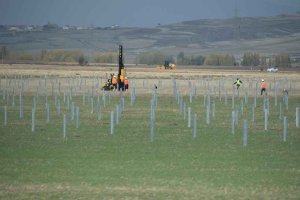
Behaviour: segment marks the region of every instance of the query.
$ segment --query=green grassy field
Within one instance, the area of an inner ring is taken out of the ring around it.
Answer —
[[[113,93],[105,108],[102,101],[101,122],[97,118],[97,96],[94,97],[95,107],[94,113],[90,113],[90,104],[88,96],[84,105],[81,95],[74,96],[72,100],[80,109],[80,125],[77,129],[61,93],[61,114],[57,115],[53,96],[49,95],[48,100],[51,106],[50,121],[46,123],[45,110],[45,97],[41,95],[37,104],[35,132],[31,131],[31,111],[33,94],[29,92],[24,95],[24,118],[19,118],[18,94],[15,98],[16,106],[11,106],[12,96],[8,104],[7,126],[4,126],[4,102],[2,95],[0,101],[0,199],[7,199],[300,199],[300,129],[295,127],[295,109],[300,106],[299,97],[290,97],[288,111],[282,103],[282,114],[288,118],[288,137],[285,143],[282,138],[283,122],[279,119],[278,106],[274,105],[274,99],[270,96],[270,113],[268,130],[264,130],[263,98],[258,96],[255,112],[255,122],[251,124],[251,108],[254,97],[249,97],[248,103],[244,105],[243,116],[240,112],[239,122],[233,135],[231,129],[231,99],[229,95],[227,106],[224,101],[212,95],[211,100],[216,106],[215,119],[211,118],[211,124],[206,126],[206,110],[203,95],[196,96],[190,105],[188,96],[183,96],[185,102],[198,114],[196,139],[192,135],[192,128],[187,128],[187,120],[184,120],[176,99],[172,94],[158,94],[154,136],[154,142],[150,142],[150,94],[137,94],[135,103],[130,105],[130,92],[124,95],[125,108],[120,119],[120,124],[115,126],[114,133],[110,135],[110,111],[114,110],[121,98],[117,93]],[[243,119],[248,119],[248,145],[243,147],[242,138]],[[63,113],[67,114],[67,140],[63,138]],[[244,97],[235,97],[235,103],[239,109]],[[278,97],[278,105],[282,99]]]

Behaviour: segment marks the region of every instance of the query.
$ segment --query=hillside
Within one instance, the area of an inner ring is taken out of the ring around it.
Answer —
[[[174,24],[162,25],[152,28],[125,28],[121,27],[113,28],[97,28],[89,30],[65,30],[15,31],[0,29],[0,46],[7,46],[10,50],[17,51],[25,51],[38,52],[44,49],[79,49],[89,54],[98,51],[106,51],[110,50],[115,51],[118,44],[123,44],[127,54],[127,59],[132,60],[139,52],[155,50],[159,50],[169,55],[176,55],[182,51],[187,55],[200,54],[208,54],[214,52],[225,52],[235,54],[239,54],[246,51],[257,51],[264,54],[284,53],[288,53],[293,56],[298,56],[300,49],[299,45],[300,39],[300,15],[282,15],[284,16],[227,19],[221,20],[201,20],[187,21]]]

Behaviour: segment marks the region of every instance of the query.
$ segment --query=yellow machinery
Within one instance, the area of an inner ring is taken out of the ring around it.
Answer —
[[[166,69],[175,70],[176,69],[176,65],[168,61],[167,62],[166,60],[164,65],[160,65],[159,68],[162,69]]]
[[[119,65],[117,78],[118,88],[119,91],[125,91],[125,87],[124,83],[125,77],[125,69],[123,61],[123,46],[121,45],[119,45]],[[114,74],[111,74],[110,77],[106,83],[103,83],[102,89],[105,90],[112,90],[114,89],[112,83],[112,81]]]
[[[118,90],[121,91],[125,91],[125,87],[124,83],[125,77],[125,69],[123,61],[123,46],[121,45],[119,45],[119,63],[118,78]]]

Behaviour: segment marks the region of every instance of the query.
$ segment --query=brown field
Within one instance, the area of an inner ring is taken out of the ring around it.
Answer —
[[[200,87],[204,86],[207,91],[202,89],[197,91],[199,93],[204,93],[210,90],[217,91],[221,84],[222,90],[230,91],[232,87],[232,84],[236,77],[239,77],[244,82],[243,87],[247,89],[249,95],[255,94],[253,90],[259,89],[261,79],[265,79],[268,84],[269,94],[272,94],[272,88],[274,88],[274,82],[279,83],[279,89],[287,88],[290,91],[289,95],[296,96],[300,96],[300,71],[296,70],[281,71],[277,73],[263,72],[256,70],[251,70],[227,68],[215,69],[217,68],[205,68],[203,69],[187,68],[180,66],[175,70],[163,70],[159,69],[155,66],[133,66],[135,65],[126,67],[126,74],[131,81],[135,81],[137,91],[140,93],[151,93],[153,84],[162,86],[159,93],[166,94],[172,93],[172,81],[170,81],[172,77],[176,78],[177,82],[182,88],[183,95],[188,94],[187,87],[188,82],[197,83]],[[21,76],[40,78],[48,77],[46,78],[78,78],[85,79],[87,86],[91,86],[88,84],[93,84],[92,80],[98,77],[101,82],[104,82],[110,73],[117,73],[118,68],[113,66],[87,66],[83,67],[74,65],[75,66],[51,65],[32,65],[20,64],[18,65],[0,65],[0,78],[9,77],[11,78]],[[145,82],[146,80],[146,91],[145,88]]]
[[[169,78],[173,76],[188,78],[203,76],[226,77],[230,76],[251,77],[264,77],[266,80],[276,78],[287,78],[300,79],[300,70],[291,71],[293,70],[281,70],[280,72],[276,73],[261,72],[261,71],[242,68],[224,68],[220,67],[220,69],[207,67],[199,69],[191,68],[183,66],[179,66],[177,70],[163,70],[159,69],[155,66],[146,66],[148,65],[134,66],[135,65],[126,67],[127,74],[129,77],[140,78]],[[4,64],[0,66],[0,76],[30,75],[33,76],[42,76],[46,75],[48,76],[69,77],[79,75],[83,77],[104,76],[110,73],[117,73],[117,66],[84,66],[84,67],[76,65],[71,66],[57,65],[34,65],[26,64],[8,65]]]

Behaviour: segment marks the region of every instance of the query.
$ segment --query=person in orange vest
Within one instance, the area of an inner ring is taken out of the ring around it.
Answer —
[[[128,91],[129,87],[129,81],[127,77],[126,76],[124,81],[125,91]]]
[[[116,90],[117,88],[117,79],[115,75],[114,75],[112,79],[113,90]]]
[[[261,96],[264,92],[267,96],[266,83],[264,79],[263,80],[262,78],[261,89]]]

